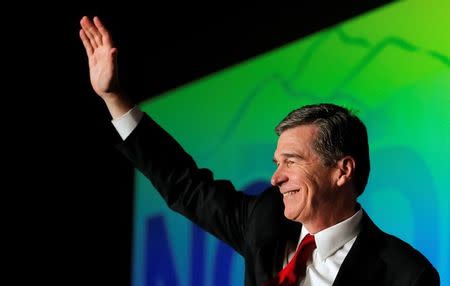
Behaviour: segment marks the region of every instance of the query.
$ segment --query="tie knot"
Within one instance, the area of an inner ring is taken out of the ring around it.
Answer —
[[[301,249],[305,247],[314,245],[314,249],[316,246],[315,239],[314,235],[312,235],[308,233],[302,240],[298,248]]]
[[[307,234],[302,240],[299,245],[294,256],[291,260],[272,280],[264,285],[289,286],[298,285],[298,282],[305,276],[307,263],[310,257],[316,246],[314,235]]]

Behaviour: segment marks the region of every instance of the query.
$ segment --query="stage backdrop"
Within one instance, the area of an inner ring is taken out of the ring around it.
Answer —
[[[199,166],[211,168],[217,178],[230,180],[243,192],[258,193],[268,185],[274,168],[272,159],[277,139],[274,130],[275,125],[291,110],[305,104],[327,102],[341,104],[354,110],[367,125],[371,150],[372,168],[367,189],[359,201],[379,226],[408,242],[425,254],[440,273],[442,285],[449,285],[450,126],[450,1],[400,1],[307,37],[164,94],[147,102],[142,102],[140,106],[169,131],[196,160]],[[132,276],[132,286],[164,285],[179,286],[226,285],[243,285],[243,259],[225,245],[192,224],[181,216],[170,211],[149,182],[140,173],[136,173],[136,186]]]

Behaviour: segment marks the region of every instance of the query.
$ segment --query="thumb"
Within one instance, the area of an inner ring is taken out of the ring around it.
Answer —
[[[117,48],[112,48],[110,51],[110,55],[115,61],[117,58],[118,51]]]

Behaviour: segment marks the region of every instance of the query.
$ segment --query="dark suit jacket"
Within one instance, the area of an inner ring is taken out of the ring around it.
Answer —
[[[232,247],[245,258],[245,286],[261,285],[281,269],[284,251],[287,241],[298,241],[301,225],[286,219],[281,195],[276,188],[270,188],[257,196],[250,196],[236,190],[229,181],[215,180],[210,170],[198,168],[193,160],[174,139],[145,114],[142,120],[126,140],[118,147],[152,183],[167,203],[169,207],[185,216]],[[439,277],[437,272],[424,256],[403,241],[381,231],[364,212],[361,231],[340,269],[333,285],[439,285]]]

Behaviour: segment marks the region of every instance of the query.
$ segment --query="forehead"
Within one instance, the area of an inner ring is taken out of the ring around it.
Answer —
[[[296,151],[304,153],[309,153],[312,149],[312,144],[315,138],[318,131],[318,127],[309,123],[308,125],[302,125],[288,129],[281,133],[278,140],[277,149],[275,153],[279,153],[281,154],[288,151]]]

